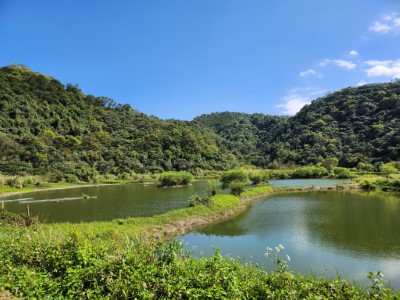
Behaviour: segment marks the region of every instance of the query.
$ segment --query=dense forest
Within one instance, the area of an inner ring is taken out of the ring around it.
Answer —
[[[198,117],[192,123],[199,128],[206,128],[217,136],[216,140],[219,145],[223,145],[240,159],[258,166],[276,168],[289,165],[305,165],[309,164],[336,165],[347,167],[357,167],[374,164],[376,166],[386,162],[400,160],[400,80],[389,83],[364,85],[356,88],[347,88],[315,100],[301,109],[295,116],[289,118],[269,116],[260,114],[225,113],[215,113]]]
[[[189,122],[173,120],[163,120],[140,113],[128,105],[121,105],[109,98],[83,94],[77,85],[63,84],[54,78],[33,72],[24,66],[13,65],[0,69],[0,172],[6,174],[50,174],[56,180],[73,177],[88,181],[96,174],[153,173],[171,170],[184,170],[197,174],[204,170],[224,170],[243,164],[250,164],[261,167],[276,167],[313,164],[335,164],[347,167],[357,167],[360,163],[368,165],[400,160],[400,82],[366,85],[361,87],[344,89],[314,101],[293,117],[286,117],[226,112],[200,116]]]
[[[227,151],[220,149],[212,138],[189,125],[176,121],[164,121],[138,112],[127,105],[116,104],[112,99],[84,94],[77,86],[69,84],[65,86],[53,78],[32,72],[27,67],[14,65],[0,69],[0,172],[7,174],[26,173],[46,174],[51,173],[53,177],[76,176],[82,180],[88,180],[95,174],[108,174],[158,172],[165,170],[189,170],[193,172],[202,169],[225,169],[235,165],[237,161],[235,157]]]

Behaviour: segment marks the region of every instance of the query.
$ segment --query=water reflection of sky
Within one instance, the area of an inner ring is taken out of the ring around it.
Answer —
[[[338,274],[350,281],[356,281],[368,286],[370,282],[365,276],[371,271],[380,271],[391,281],[391,285],[400,288],[400,239],[398,231],[399,225],[397,215],[391,213],[400,210],[400,198],[397,196],[397,204],[391,199],[387,206],[383,198],[373,198],[350,193],[323,192],[325,193],[302,193],[275,195],[266,200],[255,202],[250,210],[236,218],[204,229],[200,232],[192,233],[182,237],[188,248],[198,245],[194,254],[199,255],[202,250],[205,255],[211,255],[214,251],[212,246],[220,247],[222,253],[233,258],[239,257],[265,266],[269,270],[275,267],[264,255],[266,247],[272,247],[282,244],[286,247],[282,252],[282,256],[288,255],[292,258],[288,266],[296,272],[305,273],[313,272],[318,276],[322,274],[328,277],[334,277]],[[368,229],[376,225],[376,221],[384,223],[375,233]],[[364,216],[372,215],[371,210],[375,211],[378,219],[372,219]],[[361,229],[355,227],[353,222],[358,222]],[[358,215],[352,219],[352,212]],[[397,210],[392,208],[397,205]],[[383,243],[380,239],[386,239]],[[225,228],[229,230],[224,233]]]

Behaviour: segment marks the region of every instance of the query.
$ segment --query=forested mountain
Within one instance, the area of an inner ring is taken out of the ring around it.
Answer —
[[[192,121],[193,125],[199,128],[202,128],[211,134],[220,146],[226,148],[242,161],[258,166],[266,166],[271,160],[268,152],[271,147],[270,142],[276,138],[276,135],[280,128],[284,128],[289,118],[259,114],[251,114],[228,112],[223,112],[199,116]]]
[[[200,116],[189,122],[161,120],[136,111],[128,105],[118,105],[110,98],[86,95],[76,86],[70,84],[64,85],[55,79],[32,71],[22,66],[14,65],[0,69],[0,172],[10,174],[22,173],[53,174],[56,178],[71,175],[87,180],[96,174],[108,174],[158,172],[165,170],[185,170],[193,172],[210,169],[223,170],[242,164],[251,164],[262,167],[277,167],[293,164],[303,165],[313,163],[338,162],[340,166],[353,167],[361,163],[377,163],[400,160],[400,82],[366,85],[361,87],[344,89],[314,101],[293,117],[281,117],[256,114],[233,113],[227,112]]]
[[[348,167],[356,167],[360,162],[367,163],[375,163],[393,161],[400,161],[400,80],[391,83],[371,84],[355,88],[347,88],[314,101],[288,120],[286,126],[280,128],[275,138],[270,141],[273,146],[270,150],[272,157],[282,163],[293,162],[300,164],[318,163],[330,158],[337,158],[340,165]]]
[[[216,134],[218,143],[224,145],[239,157],[256,165],[266,167],[276,167],[293,164],[301,165],[321,163],[331,163],[337,161],[339,165],[347,167],[356,167],[360,162],[365,164],[393,161],[400,161],[400,80],[391,83],[371,84],[355,88],[347,88],[318,99],[306,106],[294,116],[289,118],[267,116],[260,114],[251,115],[239,113],[217,113],[201,116],[193,120],[194,126],[204,127]]]
[[[44,174],[52,171],[57,177],[69,173],[85,180],[96,174],[129,172],[133,171],[139,173],[169,170],[226,169],[237,161],[233,155],[220,149],[212,138],[199,130],[181,122],[165,121],[137,112],[128,105],[118,105],[109,98],[86,95],[76,86],[69,84],[65,86],[53,78],[32,72],[26,67],[14,65],[0,69],[0,172],[7,173],[22,172]]]

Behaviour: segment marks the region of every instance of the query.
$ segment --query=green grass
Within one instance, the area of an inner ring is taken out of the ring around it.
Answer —
[[[273,192],[273,187],[269,186],[260,186],[258,187],[253,187],[245,190],[241,195],[242,198],[249,198],[262,196],[267,195]]]
[[[42,189],[55,188],[64,188],[68,187],[79,186],[78,184],[74,184],[62,182],[60,183],[47,183],[43,186],[28,186],[20,188],[7,186],[0,187],[0,196],[5,194],[14,193],[23,193],[30,192]]]
[[[276,270],[268,273],[255,266],[223,257],[218,251],[211,257],[195,258],[182,249],[182,245],[170,238],[184,230],[228,217],[227,211],[233,213],[244,205],[237,196],[229,195],[216,195],[211,198],[210,204],[179,209],[151,217],[120,219],[108,222],[98,222],[74,224],[67,223],[34,225],[28,227],[12,225],[0,225],[0,295],[11,295],[25,299],[125,299],[129,298],[146,299],[330,299],[398,299],[400,295],[383,286],[379,274],[371,275],[372,283],[365,291],[343,280],[318,278],[290,273],[278,265]],[[261,186],[248,189],[241,195],[242,200],[271,194],[275,189],[269,186]]]
[[[376,282],[367,290],[362,290],[341,279],[325,279],[293,274],[284,270],[277,265],[277,269],[268,273],[260,268],[224,257],[216,250],[215,254],[209,257],[195,258],[188,252],[183,250],[181,242],[157,243],[140,238],[128,237],[124,235],[116,235],[111,232],[107,235],[88,234],[75,229],[60,237],[57,230],[50,232],[43,231],[38,228],[18,228],[4,227],[0,232],[1,243],[0,248],[0,294],[10,294],[24,299],[185,299],[349,299],[394,298],[399,295],[380,285],[380,278],[375,276]]]

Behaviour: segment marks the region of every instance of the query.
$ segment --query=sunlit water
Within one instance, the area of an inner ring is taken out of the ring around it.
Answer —
[[[173,188],[159,188],[154,184],[131,184],[100,186],[83,187],[70,189],[65,189],[42,191],[31,193],[27,193],[5,198],[0,198],[0,200],[26,198],[32,198],[36,200],[79,197],[85,194],[96,198],[56,202],[34,203],[29,204],[30,212],[35,215],[39,215],[42,221],[50,223],[57,222],[63,222],[102,221],[120,218],[144,216],[150,216],[167,212],[178,208],[187,207],[189,196],[196,194],[205,197],[207,183],[204,181],[193,182],[192,186]],[[334,185],[342,181],[321,179],[309,180],[272,180],[270,185],[283,186],[309,186]],[[15,212],[25,212],[26,205],[19,203],[6,203],[6,209]]]
[[[61,198],[78,197],[84,194],[97,198],[74,200],[59,202],[33,203],[29,205],[31,214],[39,215],[41,220],[49,223],[56,222],[66,222],[99,221],[112,220],[118,218],[145,216],[150,216],[167,212],[178,208],[187,207],[189,204],[188,200],[191,195],[196,194],[205,196],[206,192],[206,182],[194,182],[191,186],[175,188],[159,188],[155,185],[131,184],[99,186],[85,187],[68,189],[44,191],[22,194],[11,197],[7,197],[7,199],[27,198],[31,197],[36,200]],[[6,209],[15,212],[25,212],[27,205],[16,203],[5,203]]]
[[[234,219],[210,226],[182,237],[188,249],[196,248],[194,255],[208,255],[214,252],[213,246],[221,248],[221,252],[232,257],[263,265],[269,270],[275,267],[264,255],[266,247],[272,247],[282,244],[286,247],[281,253],[283,258],[290,255],[289,268],[295,272],[308,273],[313,272],[318,276],[334,277],[338,273],[344,278],[367,284],[366,274],[370,271],[381,271],[393,286],[400,288],[400,195],[374,194],[328,191],[330,192],[303,192],[275,194],[265,199],[253,202],[249,209]],[[38,200],[81,196],[85,194],[98,198],[58,202],[36,203],[29,204],[31,214],[37,214],[46,222],[74,222],[110,220],[119,218],[156,215],[182,207],[187,207],[189,197],[194,194],[206,195],[206,182],[196,182],[190,187],[160,189],[154,185],[131,184],[125,185],[98,186],[37,192],[18,195],[6,199],[31,198]],[[272,186],[333,186],[344,181],[318,179],[314,180],[271,180]],[[18,203],[6,203],[6,209],[16,212],[25,212],[26,206]]]
[[[369,271],[381,271],[394,287],[400,288],[400,196],[398,195],[327,191],[328,192],[302,192],[277,194],[253,203],[249,209],[234,219],[210,226],[182,237],[187,249],[194,249],[194,255],[209,255],[215,252],[213,247],[218,247],[222,253],[231,257],[263,265],[268,271],[275,267],[265,255],[266,248],[282,244],[285,248],[280,254],[283,259],[289,254],[288,269],[303,273],[313,273],[317,276],[334,277],[338,274],[344,278],[367,285],[370,281],[365,277]]]

